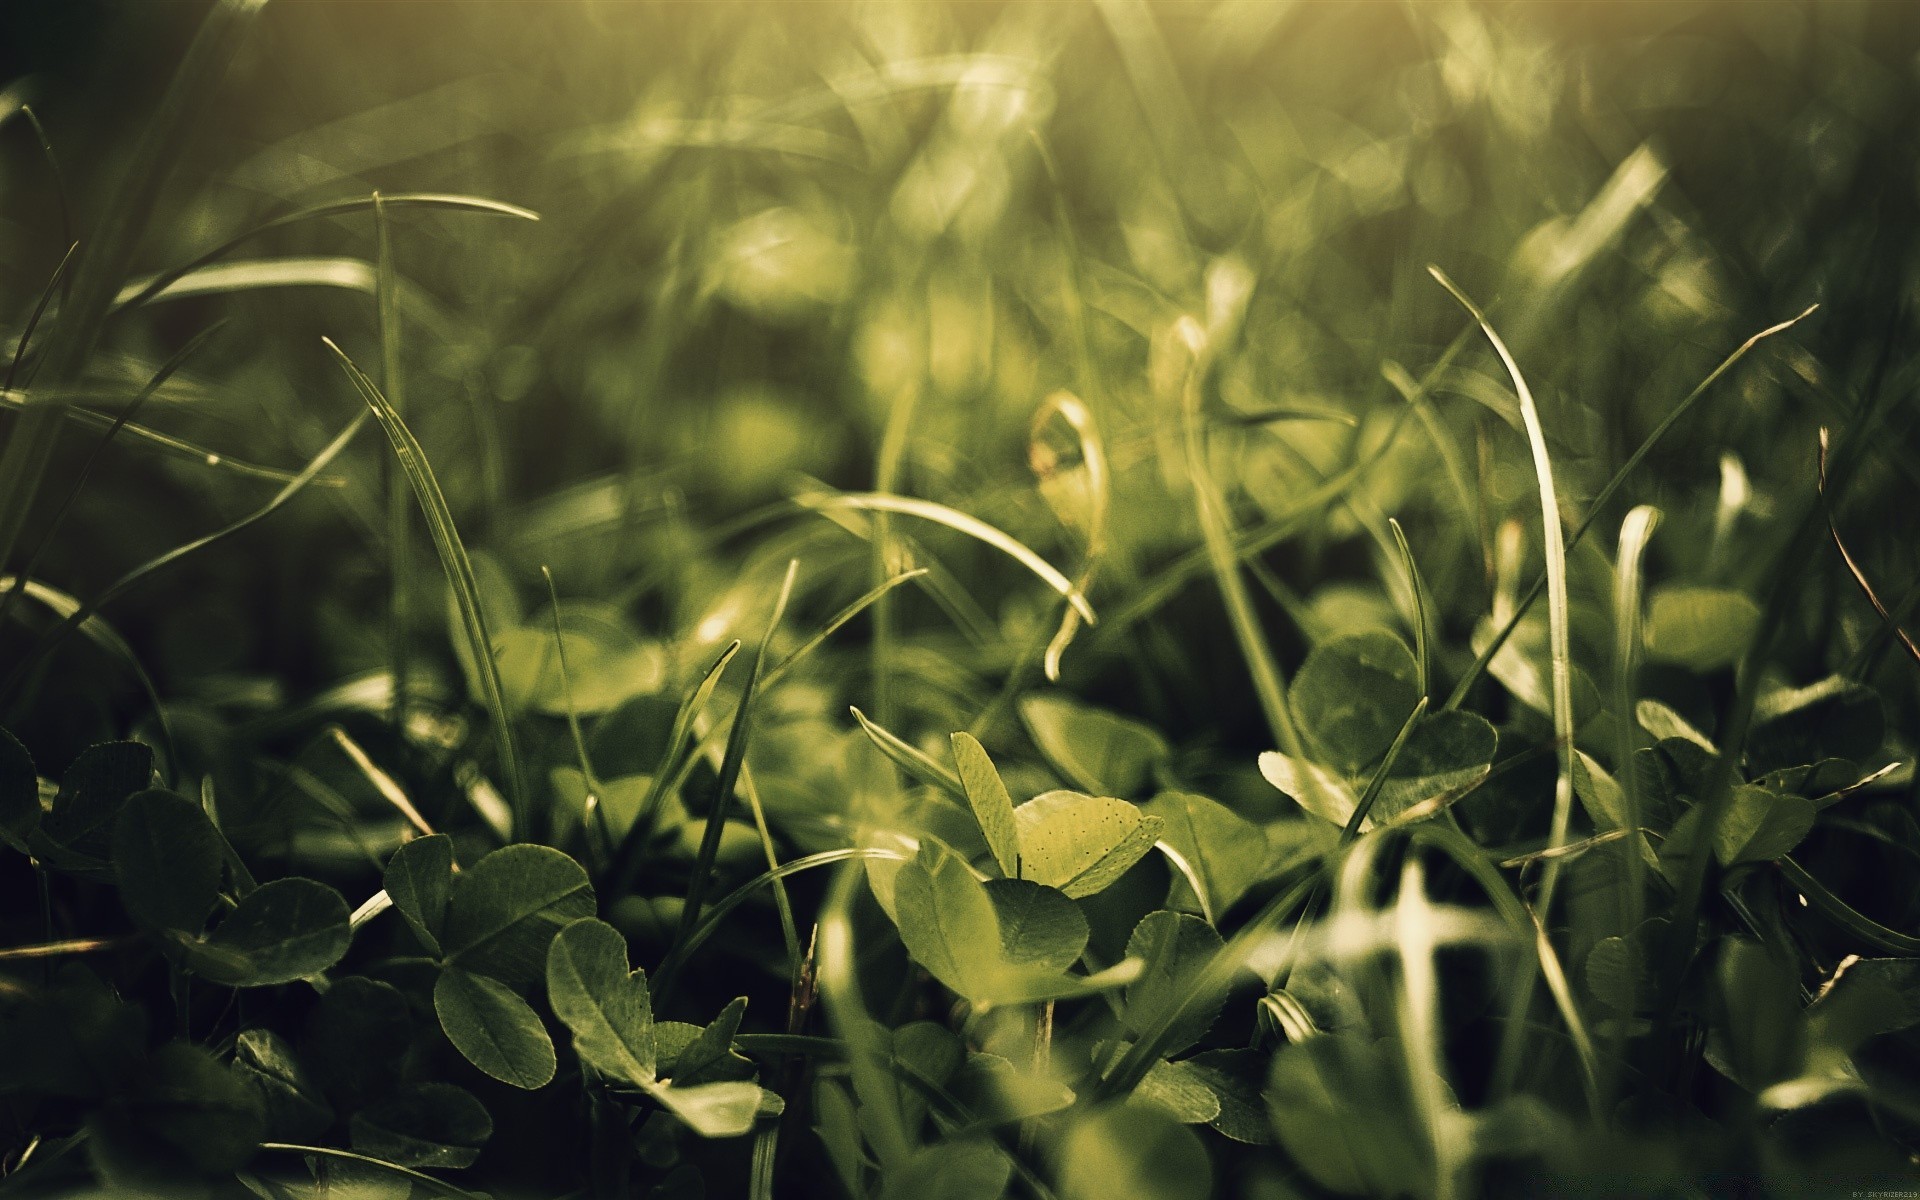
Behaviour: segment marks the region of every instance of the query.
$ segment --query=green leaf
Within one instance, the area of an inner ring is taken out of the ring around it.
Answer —
[[[265,883],[242,899],[234,911],[203,941],[181,943],[189,968],[213,982],[232,987],[272,986],[314,976],[334,965],[344,955],[350,941],[349,912],[343,897],[331,887],[305,878],[287,878]]]
[[[584,870],[570,857],[549,847],[519,843],[494,851],[454,877],[441,941],[448,963],[516,985],[532,984],[544,975],[549,943],[561,928],[595,912],[595,894]]]
[[[485,1107],[467,1090],[447,1083],[430,1082],[413,1085],[353,1115],[349,1129],[353,1150],[387,1162],[415,1169],[457,1169],[471,1166],[493,1133],[493,1123]]]
[[[964,732],[956,732],[951,737],[952,748],[961,784],[994,859],[1005,876],[1013,878],[1019,875],[1019,847],[1010,794],[986,751],[976,739]]]
[[[1729,937],[1722,940],[1715,972],[1719,1004],[1709,1029],[1705,1057],[1721,1073],[1753,1092],[1796,1073],[1803,1060],[1808,1025],[1800,1004],[1799,980],[1793,968],[1775,957],[1767,947],[1745,938]]]
[[[951,990],[969,999],[983,1001],[991,996],[1002,973],[1001,936],[994,906],[987,893],[959,857],[930,840],[925,842],[914,860],[902,866],[894,879],[894,902],[901,939],[911,957]]]
[[[36,770],[29,751],[9,732],[0,728],[0,840],[23,853],[28,853],[28,840],[39,826],[43,816],[39,795]]]
[[[1630,824],[1625,791],[1619,782],[1594,760],[1583,752],[1577,752],[1573,780],[1575,793],[1595,825],[1601,829],[1625,828]]]
[[[937,1088],[946,1088],[965,1059],[965,1045],[959,1036],[942,1025],[929,1021],[915,1021],[892,1031],[889,1042],[896,1075],[921,1081]],[[898,1104],[903,1128],[917,1131],[925,1121],[929,1107],[926,1093],[911,1085],[898,1088]]]
[[[1599,940],[1588,953],[1584,969],[1586,985],[1591,994],[1616,1013],[1630,1015],[1646,1006],[1656,995],[1650,981],[1655,977],[1651,950],[1660,935],[1646,932],[1664,922],[1655,922],[1644,926],[1632,939],[1612,935]]]
[[[616,844],[631,832],[652,789],[654,779],[649,774],[599,779],[595,795],[608,831]],[[565,813],[565,820],[556,822],[554,832],[557,839],[572,835],[590,820],[586,807],[588,790],[586,778],[577,767],[556,766],[549,774],[559,813]]]
[[[218,895],[223,869],[223,854],[220,835],[199,805],[170,791],[155,789],[134,794],[120,809],[113,832],[112,855],[123,903],[134,918],[147,926],[197,934]]]
[[[1324,1188],[1348,1194],[1367,1195],[1425,1194],[1429,1177],[1421,1150],[1424,1140],[1414,1131],[1398,1099],[1400,1084],[1386,1049],[1356,1037],[1343,1035],[1314,1037],[1287,1044],[1275,1055],[1266,1091],[1269,1115],[1280,1142],[1293,1162]]]
[[[1657,589],[1651,595],[1646,623],[1646,639],[1649,656],[1654,660],[1675,663],[1701,672],[1729,666],[1738,659],[1754,636],[1761,615],[1758,607],[1749,597],[1738,591],[1708,587],[1682,586]]]
[[[1836,675],[1803,688],[1771,692],[1758,702],[1745,750],[1754,771],[1762,772],[1813,763],[1825,758],[1840,758],[1863,762],[1876,758],[1886,737],[1885,714],[1879,698],[1873,691]]]
[[[433,991],[434,1007],[444,1033],[465,1058],[486,1075],[529,1091],[546,1085],[556,1073],[557,1061],[553,1044],[538,1015],[516,992],[496,979],[451,966],[442,972]]]
[[[424,450],[379,388],[331,341],[323,338],[387,435],[396,460],[418,500],[459,611],[468,648],[477,663],[483,703],[488,713],[517,826],[526,821],[524,786],[512,733],[511,718],[493,656],[493,642],[481,607],[473,567]]]
[[[1656,700],[1642,699],[1635,706],[1636,721],[1656,740],[1683,739],[1709,753],[1716,752],[1713,743],[1674,709]]]
[[[1358,797],[1352,787],[1338,775],[1314,763],[1302,763],[1278,750],[1260,753],[1257,761],[1262,777],[1272,786],[1293,800],[1305,811],[1339,828],[1344,828],[1358,803]]]
[[[1263,1051],[1244,1049],[1225,1049],[1205,1052],[1183,1062],[1197,1079],[1214,1092],[1219,1104],[1219,1111],[1208,1123],[1218,1132],[1234,1141],[1259,1145],[1270,1144],[1272,1138],[1261,1093],[1269,1058]]]
[[[991,1200],[1004,1194],[1012,1169],[1004,1153],[990,1142],[978,1138],[943,1142],[923,1147],[887,1171],[879,1194],[880,1200]]]
[[[1002,879],[987,881],[984,887],[999,924],[1000,944],[1004,960],[1017,966],[1032,967],[1055,973],[1067,971],[1080,957],[1089,941],[1089,925],[1078,905],[1058,890],[1028,880]]]
[[[1046,792],[1014,810],[1023,877],[1058,889],[1075,898],[1096,894],[1114,882],[1153,847],[1163,822],[1124,800],[1065,791]]]
[[[1423,714],[1415,723],[1371,808],[1366,824],[1370,827],[1434,815],[1488,777],[1499,739],[1493,726],[1480,715],[1454,710]]]
[[[1075,1098],[1073,1091],[1048,1075],[1019,1068],[1006,1058],[992,1053],[970,1053],[952,1079],[949,1091],[984,1125],[1006,1124],[1060,1111],[1071,1106]]]
[[[265,1131],[265,1117],[248,1082],[200,1048],[181,1041],[162,1045],[138,1072],[132,1087],[98,1110],[90,1123],[96,1157],[113,1194],[149,1194],[154,1185],[180,1172],[219,1174],[241,1167],[255,1152]]]
[[[1160,734],[1145,724],[1056,695],[1031,695],[1020,701],[1020,715],[1043,756],[1077,789],[1101,795],[1128,796],[1136,794],[1151,783],[1153,769],[1169,757],[1170,750]]]
[[[153,772],[153,752],[148,746],[135,742],[113,742],[92,746],[81,752],[62,779],[58,793],[41,823],[35,843],[36,854],[49,845],[54,855],[40,854],[59,865],[91,866],[104,864],[110,856],[112,831],[121,805],[134,793],[149,788]]]
[[[652,1083],[656,1075],[656,1047],[650,997],[644,971],[629,970],[625,938],[611,926],[594,918],[568,924],[552,941],[548,949],[546,976],[550,1001],[555,1013],[572,1033],[574,1048],[581,1059],[601,1072],[636,1087]]]
[[[1399,637],[1383,630],[1343,635],[1319,644],[1310,652],[1288,694],[1295,718],[1322,762],[1352,775],[1383,756],[1422,694],[1417,661]]]
[[[1161,1061],[1153,1064],[1129,1098],[1129,1103],[1150,1105],[1183,1124],[1210,1124],[1221,1114],[1220,1098],[1197,1073],[1185,1063]]]
[[[359,975],[339,978],[320,997],[307,1024],[303,1047],[306,1061],[329,1097],[341,1109],[354,1110],[397,1085],[404,1059],[413,1040],[411,1010],[405,995],[395,986]]]
[[[1193,1132],[1149,1106],[1123,1105],[1098,1110],[1070,1126],[1061,1142],[1058,1190],[1061,1200],[1112,1200],[1115,1196],[1135,1200],[1187,1200],[1212,1194],[1212,1167],[1204,1146]]]
[[[321,1135],[333,1122],[334,1112],[286,1042],[270,1030],[254,1028],[242,1031],[236,1038],[233,1069],[252,1088],[266,1120],[266,1136],[274,1140],[300,1141]]]
[[[1206,910],[1217,915],[1226,912],[1263,875],[1269,852],[1263,830],[1209,797],[1190,793],[1164,792],[1142,806],[1142,811],[1163,820],[1161,838],[1194,869],[1205,892]]]
[[[775,1115],[784,1107],[778,1097],[754,1084],[745,1082],[718,1082],[687,1087],[673,1087],[650,1084],[644,1089],[648,1095],[701,1136],[711,1138],[735,1137],[750,1132],[760,1114]]]
[[[1906,957],[1851,960],[1807,1011],[1810,1039],[1841,1054],[1852,1055],[1871,1038],[1920,1025],[1920,961]]]
[[[432,955],[439,956],[447,908],[453,885],[454,856],[452,839],[443,833],[403,843],[391,856],[384,874],[383,885],[396,910]]]
[[[671,1077],[677,1087],[714,1082],[742,1081],[753,1078],[756,1069],[751,1062],[731,1049],[748,1004],[747,997],[738,997],[728,1003],[714,1020],[702,1029],[675,1053]],[[664,1061],[666,1055],[663,1047],[659,1056]]]
[[[1188,1001],[1224,941],[1208,923],[1187,914],[1159,910],[1143,916],[1128,939],[1127,955],[1145,962],[1139,979],[1125,990],[1125,1027],[1137,1036],[1154,1028],[1163,1014]],[[1210,1030],[1228,996],[1225,986],[1192,1002],[1166,1035],[1165,1053],[1175,1053],[1201,1039]]]
[[[1734,790],[1731,800],[1715,833],[1714,847],[1721,864],[1728,867],[1744,862],[1771,862],[1789,853],[1811,832],[1816,816],[1812,803],[1798,795],[1774,793],[1755,785],[1742,785]]]

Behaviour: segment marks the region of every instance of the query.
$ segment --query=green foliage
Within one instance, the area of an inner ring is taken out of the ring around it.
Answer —
[[[1020,849],[1022,877],[1059,889],[1072,897],[1091,896],[1107,888],[1150,851],[1161,830],[1162,820],[1123,800],[1054,790],[1036,797],[1014,809],[1014,821]]]
[[[350,945],[349,912],[339,893],[326,885],[302,877],[271,881],[248,893],[206,938],[189,937],[175,930],[170,941],[188,969],[214,983],[236,987],[259,987],[287,983],[319,975],[339,961]]]
[[[801,1196],[886,1200],[1886,1192],[1911,1182],[1920,1061],[1915,484],[1917,227],[1911,220],[1913,22],[1864,0],[1755,6],[967,4],[394,6],[146,5],[137,37],[107,37],[95,6],[19,0],[0,103],[0,408],[0,1161],[5,1197]]]

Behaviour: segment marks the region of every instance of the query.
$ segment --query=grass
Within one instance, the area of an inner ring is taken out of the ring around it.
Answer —
[[[137,35],[0,18],[31,74],[0,80],[0,338],[9,349],[0,417],[0,1196],[911,1196],[1061,1199],[1555,1194],[1833,1194],[1903,1186],[1920,1151],[1920,931],[1913,493],[1919,238],[1895,219],[1911,189],[1910,18],[1854,0],[1760,6],[975,4],[329,6],[230,2],[140,15]]]

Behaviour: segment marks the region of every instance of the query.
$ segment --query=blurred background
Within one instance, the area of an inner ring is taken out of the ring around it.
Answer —
[[[460,212],[394,209],[406,411],[502,604],[533,607],[549,564],[564,596],[594,598],[639,641],[691,655],[765,619],[742,605],[801,557],[800,608],[832,611],[885,571],[867,541],[791,502],[809,490],[884,490],[934,500],[995,523],[1088,585],[1106,620],[1067,651],[1064,682],[1187,743],[1264,749],[1265,732],[1205,572],[1166,573],[1198,543],[1180,454],[1177,318],[1234,329],[1208,397],[1212,462],[1239,526],[1272,524],[1323,480],[1366,462],[1353,496],[1274,538],[1256,598],[1292,659],[1315,637],[1405,606],[1382,517],[1407,526],[1455,672],[1501,581],[1500,528],[1538,503],[1505,374],[1476,339],[1447,357],[1465,316],[1425,270],[1436,263],[1491,312],[1538,394],[1569,521],[1656,424],[1743,340],[1818,303],[1818,314],[1757,350],[1692,409],[1612,503],[1658,503],[1669,519],[1651,554],[1655,578],[1751,587],[1788,509],[1813,488],[1816,432],[1913,383],[1918,17],[1909,3],[1743,3],[821,2],[284,3],[268,4],[179,145],[135,259],[142,272],[178,265],[277,214],[374,191],[477,194],[538,211],[538,224]],[[373,216],[361,211],[266,232],[229,254],[230,271],[111,323],[83,392],[107,413],[199,330],[226,323],[137,418],[190,451],[123,436],[107,452],[35,574],[84,597],[131,566],[263,503],[277,485],[246,465],[295,471],[361,407],[319,339],[376,364]],[[385,665],[390,647],[383,446],[367,433],[310,493],[234,542],[152,578],[106,612],[180,711],[218,722],[270,711]],[[70,241],[100,214],[206,3],[6,0],[0,17],[0,334],[12,346]],[[943,566],[945,592],[898,594],[894,678],[871,679],[857,637],[818,712],[870,696],[943,730],[971,722],[1054,630],[1058,601],[1001,555],[918,523],[906,557]],[[1839,515],[1852,547],[1891,605],[1915,579],[1912,507],[1920,444],[1903,409]],[[79,746],[141,711],[140,694],[111,661],[77,645],[49,675],[23,738]],[[1835,561],[1818,562],[1797,594],[1782,671],[1808,679],[1871,649],[1877,620]],[[417,525],[402,619],[452,688],[443,583]],[[1089,492],[1086,446],[1047,397],[1063,389],[1082,400],[1110,476],[1110,496]],[[94,440],[74,426],[53,477],[75,471]],[[17,113],[25,102],[41,117],[57,171]],[[1587,547],[1610,558],[1617,512]]]

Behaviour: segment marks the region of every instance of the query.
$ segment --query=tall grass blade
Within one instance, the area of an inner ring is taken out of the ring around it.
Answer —
[[[881,596],[904,584],[928,575],[927,568],[916,568],[895,575],[870,590],[838,612],[815,633],[766,672],[761,685],[763,690],[770,689],[781,680],[803,659],[822,645],[837,632],[869,607]]]
[[[1839,532],[1832,508],[1827,499],[1827,462],[1829,446],[1829,431],[1823,426],[1819,432],[1818,477],[1819,491],[1827,526],[1832,541],[1851,577],[1879,616],[1916,664],[1920,664],[1920,649],[1878,596],[1861,567],[1846,546]]]
[[[667,792],[678,786],[690,769],[694,756],[688,752],[688,741],[697,718],[711,697],[727,667],[743,645],[736,639],[724,647],[707,669],[693,691],[686,696],[677,710],[661,760],[654,772],[634,823],[615,852],[607,872],[611,884],[605,891],[614,896],[625,894],[632,886],[655,812]]]
[[[438,484],[418,442],[379,389],[331,339],[322,339],[380,424],[422,510],[456,602],[494,732],[501,768],[506,775],[512,841],[527,840],[534,833],[510,718],[472,565]]]
[[[1387,518],[1411,589],[1414,608],[1415,651],[1422,696],[1430,696],[1432,687],[1429,642],[1429,621],[1426,588],[1402,526],[1396,518]]]
[[[81,606],[39,641],[0,685],[0,693],[11,693],[37,664],[43,660],[73,631],[84,626],[100,608],[141,580],[189,555],[234,535],[271,515],[305,489],[354,438],[367,421],[365,413],[349,424],[293,479],[262,507],[215,531],[168,551],[124,574]]]
[[[756,688],[769,645],[783,618],[797,572],[798,560],[790,562],[764,634],[749,665],[706,819],[706,823],[693,867],[676,941],[684,941],[700,916],[723,829],[741,772],[750,735]],[[669,980],[663,980],[661,990],[664,996]]]
[[[1287,700],[1284,680],[1255,613],[1240,573],[1225,505],[1206,463],[1200,414],[1202,396],[1211,358],[1205,332],[1187,317],[1194,358],[1188,367],[1183,400],[1184,436],[1189,479],[1206,552],[1242,656],[1245,660],[1272,737],[1296,762],[1307,762],[1300,735]]]
[[[372,195],[307,207],[276,217],[233,236],[191,260],[150,277],[137,291],[119,296],[113,305],[115,313],[141,307],[184,277],[216,262],[253,238],[275,230],[311,221],[348,215],[372,209],[376,202]],[[387,210],[409,207],[460,211],[538,221],[538,213],[504,202],[457,194],[419,193],[397,193],[381,196],[378,203]]]
[[[1097,624],[1097,616],[1088,601],[1072,581],[1027,546],[999,529],[967,514],[938,503],[883,493],[850,493],[834,495],[805,495],[795,498],[798,504],[816,510],[843,508],[907,515],[941,524],[984,543],[1014,559],[1066,599],[1089,625]]]
[[[265,0],[221,0],[206,17],[155,111],[96,230],[85,241],[71,288],[48,342],[41,367],[46,382],[58,390],[77,381],[98,339],[101,328],[189,134]],[[11,560],[30,505],[42,481],[58,426],[58,404],[27,404],[0,455],[0,566]]]
[[[48,279],[23,329],[3,380],[0,380],[0,393],[12,392],[32,340],[54,297],[65,279],[79,249],[79,242],[72,242]]]
[[[108,445],[153,394],[169,380],[221,327],[217,324],[199,333],[167,360],[142,389],[120,412],[97,441],[88,457],[76,473],[65,496],[46,524],[0,603],[0,625],[4,624],[17,597],[33,575],[41,557],[53,541],[65,517],[91,477]]]
[[[120,422],[119,433],[124,439],[142,443],[185,462],[239,477],[284,484],[297,476],[297,471],[253,463],[132,421]],[[112,429],[119,420],[117,416],[61,402],[58,407],[61,416],[71,422],[94,429]],[[25,392],[0,392],[0,407],[19,413],[29,406]],[[341,477],[321,475],[310,482],[315,487],[342,487],[345,481]]]
[[[597,829],[601,837],[603,852],[611,853],[612,838],[601,803],[601,785],[590,758],[576,707],[561,618],[559,598],[550,568],[542,563],[541,572],[549,594],[555,652],[562,683],[567,725],[586,790],[584,805],[586,818],[592,828]]]
[[[1549,649],[1551,673],[1551,705],[1559,762],[1548,850],[1556,848],[1566,841],[1573,800],[1574,757],[1568,586],[1566,576],[1566,548],[1549,453],[1537,406],[1524,377],[1512,355],[1476,305],[1437,267],[1429,266],[1430,273],[1469,312],[1495,350],[1514,384],[1534,465],[1541,509],[1549,611]],[[1552,857],[1544,870],[1537,911],[1543,920],[1550,912],[1562,861]]]
[[[1739,346],[1673,408],[1601,488],[1584,517],[1565,539],[1568,550],[1578,544],[1602,513],[1609,501],[1644,459],[1708,389],[1762,341],[1794,327],[1819,309],[1814,304],[1797,316],[1756,333]],[[1549,583],[1544,571],[1519,599],[1505,621],[1453,689],[1442,709],[1457,708]]]
[[[386,508],[389,595],[388,616],[389,665],[393,676],[392,722],[396,731],[404,734],[409,688],[407,573],[410,526],[406,491],[394,458],[383,456],[381,477]],[[372,194],[377,243],[376,308],[382,362],[381,387],[397,419],[403,419],[406,410],[403,372],[401,368],[401,332],[390,221],[379,191]]]

